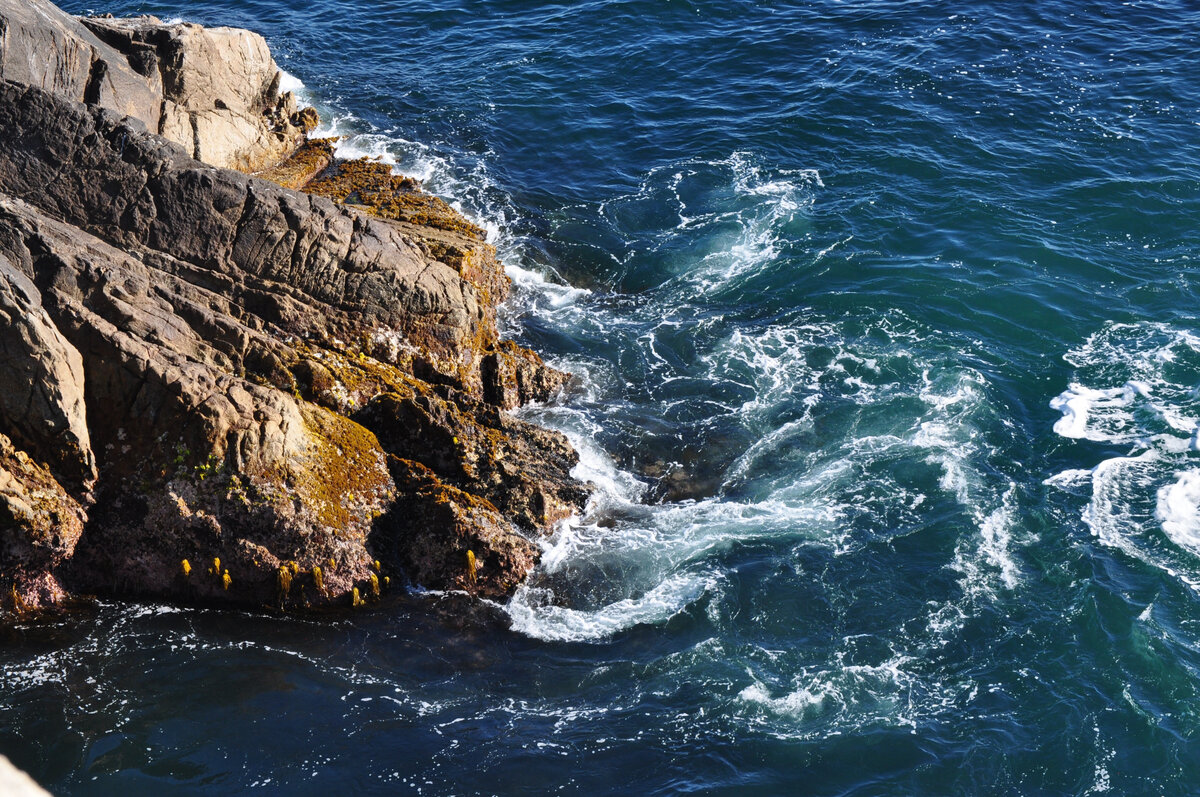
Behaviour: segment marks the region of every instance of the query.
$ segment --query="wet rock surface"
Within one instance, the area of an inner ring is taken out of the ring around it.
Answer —
[[[589,490],[569,476],[578,458],[563,436],[514,418],[503,410],[560,395],[568,379],[531,352],[498,337],[494,315],[509,283],[481,231],[440,200],[371,162],[336,163],[329,143],[315,142],[292,158],[294,132],[312,129],[311,114],[282,118],[277,69],[260,39],[243,31],[164,25],[153,19],[76,21],[41,2],[0,0],[7,37],[0,63],[0,308],[0,605],[18,612],[55,602],[74,591],[286,608],[359,605],[402,583],[463,590],[498,599],[510,594],[539,559],[534,538],[584,506]],[[268,124],[255,134],[266,154],[257,159],[203,144],[205,107]],[[191,114],[192,143],[158,137],[171,113]],[[161,96],[158,118],[138,105],[142,85]],[[212,166],[213,162],[266,171],[275,182]],[[96,68],[111,85],[112,102],[96,88]],[[51,48],[60,60],[43,64],[37,48]]]

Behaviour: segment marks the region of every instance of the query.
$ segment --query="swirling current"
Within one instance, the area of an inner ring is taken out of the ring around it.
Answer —
[[[687,0],[430,0],[70,0],[67,11],[161,16],[261,31],[306,101],[317,106],[344,154],[380,156],[486,225],[516,284],[505,331],[580,377],[585,388],[563,404],[520,411],[569,435],[583,457],[577,473],[600,487],[589,509],[546,542],[543,563],[508,605],[478,604],[460,595],[411,592],[381,611],[330,620],[112,603],[4,631],[0,651],[0,750],[57,794],[890,794],[1191,794],[1200,791],[1200,65],[1200,8],[1189,2],[1078,3]]]

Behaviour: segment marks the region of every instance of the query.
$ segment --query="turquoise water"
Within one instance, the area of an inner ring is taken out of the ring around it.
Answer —
[[[588,512],[549,541],[542,566],[508,606],[475,604],[458,595],[409,594],[383,612],[319,621],[116,604],[5,632],[0,652],[0,750],[60,794],[266,793],[1180,794],[1200,792],[1200,342],[1196,232],[1200,222],[1200,12],[1193,3],[781,3],[618,0],[559,2],[122,1],[65,4],[72,12],[146,13],[260,30],[349,154],[382,155],[487,225],[518,286],[505,327],[588,385],[566,405],[521,411],[570,435],[583,456],[579,474],[601,488]]]

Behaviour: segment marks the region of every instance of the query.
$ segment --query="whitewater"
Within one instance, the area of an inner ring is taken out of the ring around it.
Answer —
[[[1200,14],[1184,3],[1004,4],[598,0],[586,3],[289,3],[282,0],[117,0],[65,8],[245,26],[264,32],[302,99],[318,108],[341,157],[377,157],[445,198],[485,228],[515,284],[503,330],[579,379],[562,402],[520,409],[521,417],[565,432],[581,456],[575,475],[597,487],[588,509],[542,541],[542,562],[509,603],[413,589],[379,612],[329,619],[112,604],[7,631],[0,653],[0,750],[57,793],[328,793],[1190,794],[1200,788],[1200,346],[1195,226],[1200,216],[1200,73],[1193,40]]]

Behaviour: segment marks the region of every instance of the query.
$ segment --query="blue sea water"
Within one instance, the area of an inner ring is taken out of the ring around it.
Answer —
[[[1200,792],[1200,104],[1200,8],[1191,2],[975,2],[675,0],[379,0],[71,0],[69,12],[142,13],[259,30],[348,154],[383,156],[488,227],[518,289],[505,314],[506,332],[583,378],[586,388],[563,405],[522,410],[523,415],[567,432],[583,456],[578,474],[600,487],[589,510],[549,539],[541,567],[508,605],[478,604],[454,594],[406,594],[384,610],[329,620],[114,604],[5,631],[0,649],[0,750],[59,794],[718,794],[927,795],[1190,794]]]

